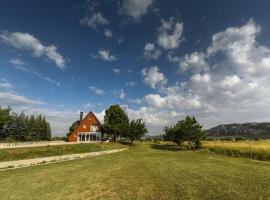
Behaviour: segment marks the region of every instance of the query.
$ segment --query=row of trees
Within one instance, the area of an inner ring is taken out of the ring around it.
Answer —
[[[112,137],[114,141],[118,138],[124,138],[128,139],[132,142],[131,143],[135,140],[140,139],[148,132],[144,122],[140,119],[132,120],[130,123],[128,117],[124,110],[118,105],[111,105],[105,112],[103,128],[103,132],[108,135]]]
[[[51,130],[50,125],[46,120],[46,118],[41,115],[35,116],[34,115],[28,116],[23,113],[23,112],[19,114],[14,112],[9,108],[1,108],[0,106],[0,140],[3,141],[31,141],[46,140],[50,140],[51,138]]]
[[[202,124],[201,126],[194,117],[187,116],[186,118],[177,122],[175,126],[167,127],[164,128],[164,139],[168,141],[172,141],[181,147],[185,141],[187,142],[190,148],[194,150],[197,149],[201,148],[201,140],[205,138],[205,133],[202,128]]]

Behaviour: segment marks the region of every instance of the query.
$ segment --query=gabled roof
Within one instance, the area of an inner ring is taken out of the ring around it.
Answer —
[[[79,123],[78,124],[74,130],[73,132],[76,132],[79,127],[80,127],[81,123],[82,122],[88,117],[90,116],[88,115],[92,115],[100,125],[101,127],[102,125],[99,120],[96,116],[91,110],[82,120],[83,121],[80,121],[78,120]]]
[[[91,111],[86,115],[86,117],[91,114],[92,114],[100,125],[101,125],[101,123],[94,113]]]

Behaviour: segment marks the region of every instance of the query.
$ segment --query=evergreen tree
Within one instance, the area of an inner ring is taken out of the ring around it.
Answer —
[[[1,108],[1,105],[0,108],[0,140],[2,140],[7,136],[5,135],[4,134],[4,130],[7,126],[11,119],[11,109],[9,107],[5,109],[6,108]]]

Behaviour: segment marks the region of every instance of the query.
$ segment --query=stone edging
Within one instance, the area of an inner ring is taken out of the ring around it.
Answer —
[[[95,152],[83,153],[77,154],[73,154],[58,156],[47,157],[31,159],[24,160],[8,161],[4,162],[0,162],[0,170],[12,169],[26,167],[37,165],[52,163],[57,162],[72,160],[88,157],[92,157],[102,155],[110,154],[114,153],[121,152],[128,149],[128,147],[125,148],[112,150],[110,150]]]

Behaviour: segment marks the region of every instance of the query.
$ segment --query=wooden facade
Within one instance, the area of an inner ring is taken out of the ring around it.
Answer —
[[[98,119],[94,114],[94,113],[90,111],[82,120],[82,116],[83,114],[81,111],[80,117],[80,121],[78,121],[78,125],[77,126],[74,130],[69,136],[69,142],[78,142],[97,141],[101,141],[102,139],[101,128],[101,124]]]

